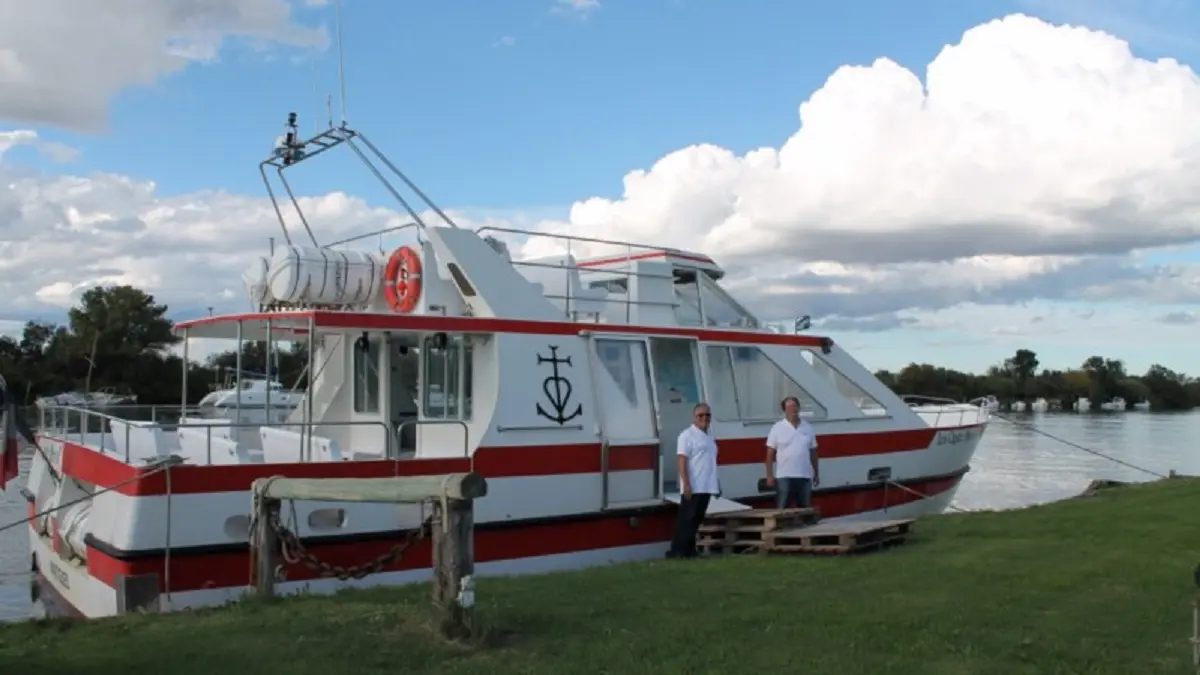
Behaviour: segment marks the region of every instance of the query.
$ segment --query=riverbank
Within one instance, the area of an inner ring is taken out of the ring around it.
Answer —
[[[1195,533],[1200,504],[1200,479],[1179,479],[1101,490],[1089,497],[1015,511],[941,516],[921,521],[911,545],[880,553],[848,558],[758,558],[642,563],[573,573],[480,582],[478,594],[481,615],[492,629],[481,646],[448,645],[434,637],[426,616],[427,587],[353,592],[165,616],[138,616],[80,624],[48,620],[0,626],[0,672],[198,675],[236,669],[304,675],[460,673],[569,675],[575,673],[649,674],[796,671],[827,673],[971,673],[975,674],[1189,672],[1190,601],[1199,591],[1191,579],[1200,551]]]

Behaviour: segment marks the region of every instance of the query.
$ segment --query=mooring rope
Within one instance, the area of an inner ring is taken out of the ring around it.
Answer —
[[[55,512],[95,498],[99,495],[114,491],[124,486],[146,478],[160,472],[168,471],[173,467],[181,463],[184,459],[178,456],[172,455],[147,465],[154,468],[148,471],[142,472],[131,478],[82,497],[38,512],[32,515],[4,525],[0,527],[0,533],[22,526]]]

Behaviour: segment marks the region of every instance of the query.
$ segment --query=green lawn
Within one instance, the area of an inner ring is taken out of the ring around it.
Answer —
[[[1198,594],[1192,570],[1200,559],[1200,480],[1178,479],[1147,485],[1105,490],[1092,497],[1014,512],[941,516],[920,522],[911,545],[859,557],[827,558],[742,557],[692,561],[660,561],[572,573],[479,582],[477,602],[490,632],[480,644],[452,645],[434,637],[426,611],[427,586],[246,604],[226,609],[174,615],[130,617],[89,623],[33,622],[0,627],[0,674],[179,675],[248,672],[258,675],[338,675],[452,673],[567,675],[574,673],[739,675],[753,673],[963,675],[1190,673],[1191,602]]]

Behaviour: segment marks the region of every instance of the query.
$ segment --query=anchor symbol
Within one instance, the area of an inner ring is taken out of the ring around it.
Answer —
[[[560,364],[572,366],[571,357],[561,358],[557,356],[557,346],[550,345],[551,357],[537,356],[538,365],[549,363],[552,368],[551,375],[543,381],[543,390],[550,405],[554,411],[553,415],[545,410],[540,403],[536,404],[536,410],[537,414],[561,426],[582,414],[582,404],[577,404],[573,412],[566,414],[574,387],[567,378],[560,375]]]

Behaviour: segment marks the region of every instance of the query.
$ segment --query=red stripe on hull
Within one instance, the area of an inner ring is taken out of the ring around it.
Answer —
[[[255,479],[276,475],[299,478],[368,478],[455,473],[473,470],[488,478],[505,478],[600,473],[602,469],[601,444],[588,443],[550,446],[496,446],[479,448],[473,458],[415,459],[379,461],[201,466],[179,466],[171,470],[172,494],[191,494],[248,490]],[[818,436],[822,460],[920,450],[929,448],[937,431],[933,428],[859,433],[827,434]],[[66,475],[100,487],[112,487],[133,479],[148,469],[130,466],[114,458],[69,441],[64,443],[62,467]],[[654,470],[658,461],[658,447],[654,445],[610,446],[608,464],[610,471]],[[724,466],[759,463],[765,460],[765,438],[719,439],[719,463]],[[161,471],[117,488],[120,493],[131,496],[163,495],[167,493],[166,476]]]
[[[474,541],[476,561],[481,563],[665,542],[669,541],[674,527],[675,509],[665,509],[635,517],[625,514],[494,528],[482,525],[477,528]],[[171,591],[178,592],[211,588],[246,586],[249,582],[249,552],[242,550],[222,553],[173,553],[171,561]],[[900,489],[866,488],[858,491],[819,492],[814,495],[814,503],[825,517],[837,517],[908,504],[920,498]],[[156,574],[163,580],[164,559],[159,557],[122,561],[89,546],[87,557],[88,572],[97,579],[115,588],[117,575]],[[314,544],[309,550],[320,559],[334,565],[359,565],[387,552],[396,541],[361,541],[335,544]],[[398,562],[384,569],[390,571],[424,569],[432,565],[429,539],[419,543]],[[955,487],[962,480],[959,476],[907,483],[908,487],[925,495],[936,496]],[[304,581],[319,577],[303,565],[285,565],[287,581]],[[771,497],[742,500],[745,504],[762,503]]]

